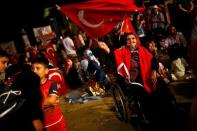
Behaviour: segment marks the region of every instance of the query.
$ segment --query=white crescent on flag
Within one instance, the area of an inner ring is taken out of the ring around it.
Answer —
[[[84,17],[84,10],[80,10],[78,13],[78,17],[81,22],[86,26],[92,28],[97,28],[103,24],[104,22],[104,20],[101,21],[97,24],[93,24],[87,21]]]
[[[54,53],[54,49],[51,47],[50,47],[46,49],[46,52],[51,55],[54,56],[55,56]]]

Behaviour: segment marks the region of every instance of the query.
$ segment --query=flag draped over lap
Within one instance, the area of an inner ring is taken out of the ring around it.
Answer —
[[[90,36],[91,38],[102,37],[106,34],[110,32],[118,23],[118,22],[122,21],[125,15],[126,14],[130,12],[140,11],[144,11],[142,7],[138,7],[136,6],[134,1],[132,0],[87,0],[87,1],[76,3],[65,5],[60,8],[60,11],[74,22]]]

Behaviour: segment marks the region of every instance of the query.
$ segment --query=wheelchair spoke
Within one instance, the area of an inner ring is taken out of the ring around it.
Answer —
[[[126,122],[128,122],[128,115],[126,107],[126,100],[124,94],[119,86],[115,84],[113,84],[112,89],[113,97],[115,105],[116,110],[119,115],[123,121],[124,120]]]

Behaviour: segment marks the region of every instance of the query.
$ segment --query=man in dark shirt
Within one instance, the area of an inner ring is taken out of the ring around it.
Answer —
[[[15,112],[11,114],[2,121],[0,121],[0,128],[3,129],[7,131],[15,130],[26,131],[42,131],[43,129],[42,119],[43,116],[41,106],[42,96],[40,90],[40,80],[39,76],[34,73],[28,65],[21,63],[17,64],[9,67],[8,70],[9,73],[7,77],[9,79],[9,83],[7,88],[9,88],[13,90],[20,90],[21,92],[21,96],[24,100],[24,102],[22,106]],[[1,56],[0,54],[0,58],[1,60]]]

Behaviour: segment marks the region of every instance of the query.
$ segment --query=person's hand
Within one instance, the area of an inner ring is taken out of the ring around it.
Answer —
[[[126,87],[130,87],[131,85],[131,81],[127,78],[125,78],[125,81]]]
[[[151,73],[150,77],[151,81],[153,84],[157,82],[157,74],[156,70],[152,70]]]
[[[35,129],[35,131],[43,131],[44,127],[44,126],[41,120],[39,119],[35,119],[37,120],[33,120],[33,125]]]
[[[107,52],[108,53],[110,53],[110,49],[109,48],[106,44],[107,43],[102,42],[98,42],[98,44],[99,48],[100,48]]]
[[[156,70],[152,70],[150,76],[150,87],[154,90],[156,88],[157,84],[157,74]]]
[[[143,20],[142,19],[141,24],[144,24],[145,22],[145,20]]]

